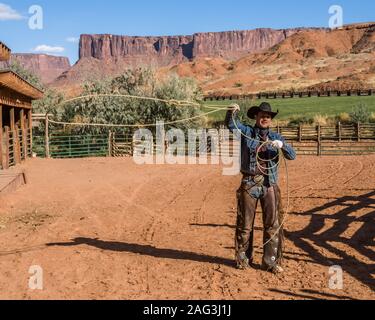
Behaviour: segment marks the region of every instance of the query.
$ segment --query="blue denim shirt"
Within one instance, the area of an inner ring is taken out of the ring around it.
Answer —
[[[228,111],[226,119],[226,124],[232,133],[238,128],[241,132],[243,134],[256,140],[249,139],[241,135],[241,173],[253,176],[257,174],[257,161],[256,156],[257,150],[260,144],[261,137],[260,137],[258,128],[244,125],[239,121],[237,112],[234,114],[235,124],[232,115],[232,111]],[[270,170],[268,170],[268,178],[270,185],[274,185],[278,183],[278,168],[276,164],[279,160],[278,151],[271,147],[269,147],[267,151],[268,155],[267,158],[271,159],[275,158],[275,160],[270,162],[269,163]],[[285,139],[279,134],[270,130],[268,136],[269,140],[272,141],[278,140],[283,142],[282,152],[286,159],[291,160],[296,160],[296,153],[292,146],[286,143]]]

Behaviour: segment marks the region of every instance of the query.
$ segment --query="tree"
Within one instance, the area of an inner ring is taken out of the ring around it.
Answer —
[[[97,123],[121,125],[137,125],[154,124],[159,120],[170,122],[198,116],[202,114],[199,107],[193,106],[182,107],[164,102],[126,97],[119,97],[115,95],[128,95],[140,97],[147,97],[168,100],[185,100],[195,102],[200,102],[202,97],[200,89],[193,79],[183,79],[176,76],[170,77],[163,81],[158,81],[154,72],[150,69],[137,68],[128,70],[123,74],[113,79],[86,83],[82,95],[88,97],[65,104],[63,113],[61,118],[64,122]],[[131,128],[121,128],[75,126],[69,129],[78,134],[90,133],[94,134],[105,133],[109,130],[129,134],[135,130]],[[201,118],[173,125],[176,128],[187,129],[204,125],[205,121]],[[103,93],[110,96],[97,96]],[[148,129],[154,129],[151,125]]]
[[[33,109],[33,113],[38,114],[48,114],[53,116],[53,119],[59,119],[63,111],[62,108],[61,103],[64,99],[64,96],[60,93],[59,93],[52,89],[48,89],[44,94],[43,98],[38,100],[34,100],[32,103]],[[45,129],[45,123],[40,123],[39,127],[35,129],[35,135],[44,135]],[[54,125],[50,124],[51,128],[58,129],[59,126]]]
[[[13,60],[9,65],[9,69],[20,76],[32,85],[41,90],[45,89],[44,88],[40,78],[32,72],[24,68],[17,60]]]
[[[64,95],[52,89],[48,89],[44,94],[43,98],[38,100],[33,100],[33,105],[34,113],[46,114],[47,113],[51,114],[56,117],[64,111],[61,105],[64,99]]]

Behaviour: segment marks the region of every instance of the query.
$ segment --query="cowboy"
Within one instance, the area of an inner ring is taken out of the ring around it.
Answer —
[[[279,273],[284,271],[281,265],[283,253],[283,215],[281,203],[281,193],[278,184],[278,164],[280,160],[279,154],[280,150],[286,159],[295,161],[296,155],[294,150],[281,135],[271,130],[272,121],[280,112],[273,112],[269,103],[262,103],[261,105],[250,108],[247,115],[250,119],[257,120],[254,127],[242,124],[238,119],[239,106],[235,104],[231,106],[226,118],[226,123],[231,132],[239,130],[241,134],[241,172],[243,176],[241,186],[237,193],[238,210],[236,236],[235,240],[236,248],[236,263],[238,269],[247,269],[253,266],[254,251],[253,246],[255,216],[258,203],[260,201],[263,213],[264,235],[264,248],[262,268],[273,273]]]

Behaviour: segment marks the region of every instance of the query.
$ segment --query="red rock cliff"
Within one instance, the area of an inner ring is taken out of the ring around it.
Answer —
[[[115,58],[122,58],[127,59],[131,62],[146,63],[155,63],[158,65],[167,65],[173,63],[178,63],[182,61],[186,58],[188,59],[192,58],[192,44],[193,36],[149,37],[137,37],[106,35],[82,35],[80,41],[79,54],[80,58],[84,58],[93,57],[97,59],[104,60]]]
[[[87,58],[91,57],[102,60],[119,59],[123,59],[127,60],[131,63],[153,63],[159,66],[173,64],[203,56],[214,57],[220,56],[226,59],[235,59],[247,54],[257,52],[268,49],[284,40],[287,37],[298,31],[298,29],[279,30],[267,29],[258,29],[254,30],[204,33],[198,33],[191,36],[140,37],[121,36],[111,35],[81,35],[79,51],[80,58]]]
[[[10,61],[18,61],[24,68],[29,70],[34,73],[40,77],[43,83],[48,84],[54,80],[64,72],[70,69],[71,66],[68,57],[62,57],[54,56],[43,54],[12,54]]]

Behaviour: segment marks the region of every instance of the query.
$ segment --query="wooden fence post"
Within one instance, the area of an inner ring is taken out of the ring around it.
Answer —
[[[5,129],[5,158],[4,169],[8,169],[10,164],[9,162],[10,162],[9,152],[10,150],[10,143],[9,138],[10,140],[9,131],[9,127],[6,126]]]
[[[342,133],[341,126],[341,122],[338,122],[338,139],[340,143],[342,140]]]
[[[69,143],[68,141],[69,151],[69,155],[70,159],[72,156],[72,145],[71,136],[69,136],[69,141],[68,139]]]
[[[108,142],[108,156],[111,157],[113,156],[113,148],[112,133],[113,132],[109,131]]]
[[[113,156],[115,157],[119,155],[115,153],[119,150],[118,149],[116,141],[116,132],[113,132],[112,134],[111,145],[112,143],[112,148]]]
[[[15,120],[15,109],[14,107],[10,109],[10,130],[12,133],[12,144],[13,156],[13,160],[14,164],[17,164],[17,140],[16,138],[18,134],[16,131]],[[8,162],[8,166],[10,166],[9,161]],[[10,143],[9,139],[8,140]],[[9,151],[9,148],[8,149]]]
[[[322,151],[321,144],[321,126],[319,123],[317,129],[318,140],[318,144],[317,148],[318,146],[317,155],[320,156],[321,156],[322,152],[320,151]]]
[[[49,122],[48,113],[45,118],[45,156],[47,159],[50,158],[49,140]]]
[[[298,140],[301,144],[302,140],[302,124],[299,125],[298,136]]]
[[[359,143],[361,140],[361,131],[360,133],[361,129],[361,126],[359,122],[357,124],[357,138]]]
[[[23,108],[20,112],[21,125],[22,137],[22,146],[23,156],[23,160],[26,160],[27,158],[27,137],[25,129],[25,115],[24,110]]]
[[[18,124],[15,124],[14,130],[13,133],[13,144],[14,160],[15,164],[20,164],[21,162],[21,142],[19,138],[19,131]]]
[[[28,155],[32,156],[33,154],[32,150],[33,144],[33,139],[32,122],[32,113],[31,109],[27,111],[27,116],[28,128],[29,132],[28,133],[30,137],[30,142],[28,148]]]

